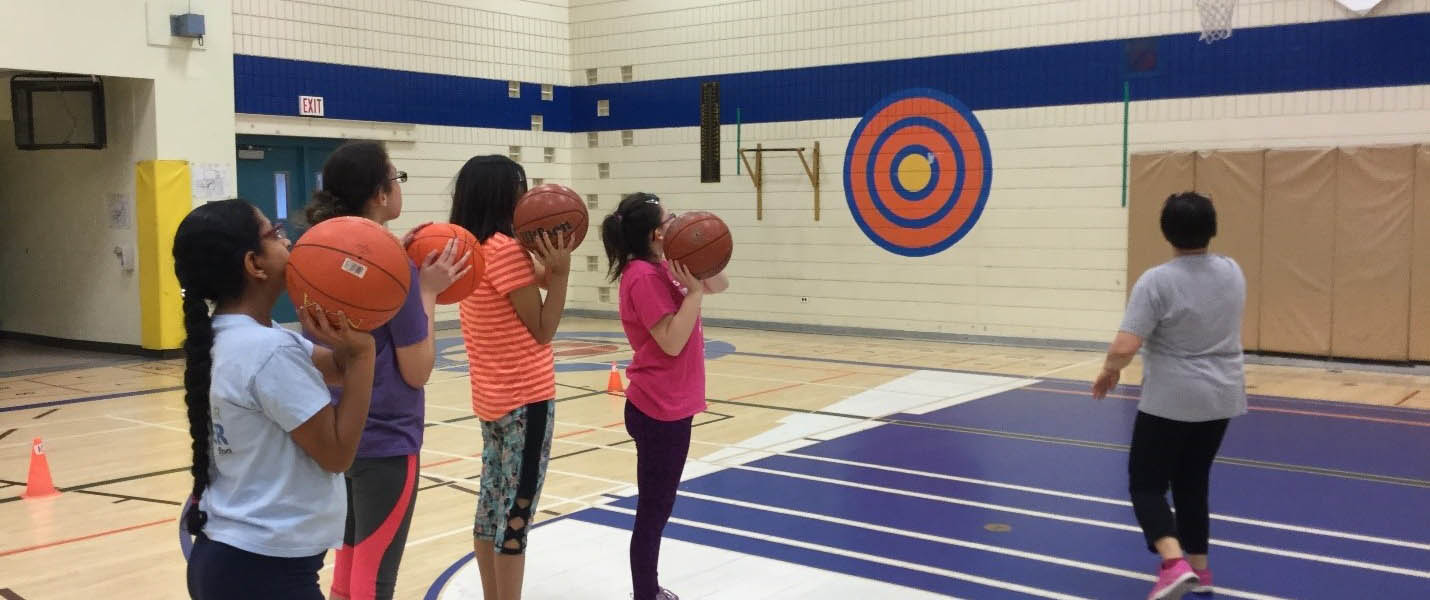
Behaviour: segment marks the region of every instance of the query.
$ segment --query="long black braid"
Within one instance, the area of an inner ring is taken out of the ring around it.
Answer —
[[[184,379],[185,395],[192,445],[193,502],[197,503],[210,482],[210,438],[212,430],[210,391],[214,334],[209,305],[238,298],[243,292],[245,281],[243,266],[248,252],[261,253],[260,222],[255,207],[241,200],[225,200],[201,205],[189,214],[178,227],[173,248],[176,275],[183,290],[183,305],[186,339],[183,345],[186,357]],[[188,513],[187,528],[192,534],[199,534],[208,516],[196,508]]]

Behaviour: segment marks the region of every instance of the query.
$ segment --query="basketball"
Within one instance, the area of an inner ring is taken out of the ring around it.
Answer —
[[[684,264],[699,279],[708,279],[720,273],[727,265],[732,255],[733,247],[729,230],[725,223],[712,213],[699,211],[684,213],[672,220],[666,230],[664,241],[664,253],[667,259]]]
[[[558,232],[572,235],[571,246],[573,250],[580,245],[586,236],[588,225],[588,212],[582,199],[573,189],[557,184],[543,184],[530,190],[517,202],[514,213],[513,226],[518,241],[530,251],[536,248],[536,235],[540,232],[550,234]]]
[[[409,260],[397,238],[379,224],[361,217],[337,217],[322,222],[308,230],[291,248],[285,278],[288,294],[299,312],[311,305],[317,306],[335,320],[338,312],[344,312],[353,330],[370,331],[388,322],[401,308],[408,294],[411,277]]]
[[[437,304],[454,304],[464,299],[474,291],[484,272],[484,258],[476,238],[463,227],[448,223],[433,223],[418,230],[406,250],[412,261],[420,267],[431,252],[441,253],[450,239],[458,239],[455,257],[459,258],[465,253],[470,252],[470,269],[462,278],[454,282],[436,297]]]

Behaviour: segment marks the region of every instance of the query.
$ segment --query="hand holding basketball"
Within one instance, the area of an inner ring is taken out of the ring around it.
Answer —
[[[371,334],[352,329],[346,316],[339,313],[336,319],[327,318],[323,310],[314,304],[297,311],[303,329],[321,345],[332,349],[335,355],[346,361],[351,358],[375,353],[375,341]]]
[[[687,266],[680,262],[676,261],[670,261],[670,267],[672,272],[679,283],[687,289],[687,295],[691,295],[703,293],[704,289],[703,281],[694,274]]]
[[[461,279],[471,270],[472,266],[470,261],[471,251],[467,250],[458,258],[458,239],[449,239],[440,253],[434,249],[427,255],[420,267],[420,284],[423,293],[435,296],[446,290],[455,282]]]
[[[553,233],[549,235],[535,235],[533,242],[534,248],[533,252],[542,263],[548,273],[559,276],[569,273],[571,253],[575,246],[573,236]]]

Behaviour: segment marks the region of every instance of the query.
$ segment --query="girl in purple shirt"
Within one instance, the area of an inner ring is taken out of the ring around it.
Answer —
[[[456,256],[454,243],[449,243],[442,253],[430,255],[419,269],[411,264],[409,294],[399,312],[389,322],[371,332],[377,349],[371,406],[357,454],[346,475],[348,511],[343,543],[336,555],[331,597],[337,600],[391,599],[415,503],[418,462],[424,423],[424,386],[435,364],[434,328],[436,296],[470,268],[469,256]],[[400,215],[402,208],[401,183],[407,181],[406,173],[395,170],[384,148],[376,142],[353,142],[337,148],[323,166],[322,189],[315,192],[306,212],[310,225],[338,216],[361,216],[384,225]],[[332,387],[335,403],[342,391]]]

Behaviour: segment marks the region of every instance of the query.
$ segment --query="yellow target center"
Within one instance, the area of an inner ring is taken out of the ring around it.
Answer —
[[[932,172],[931,165],[925,156],[917,154],[909,154],[901,159],[897,169],[897,175],[903,188],[910,191],[922,190],[929,182]]]

